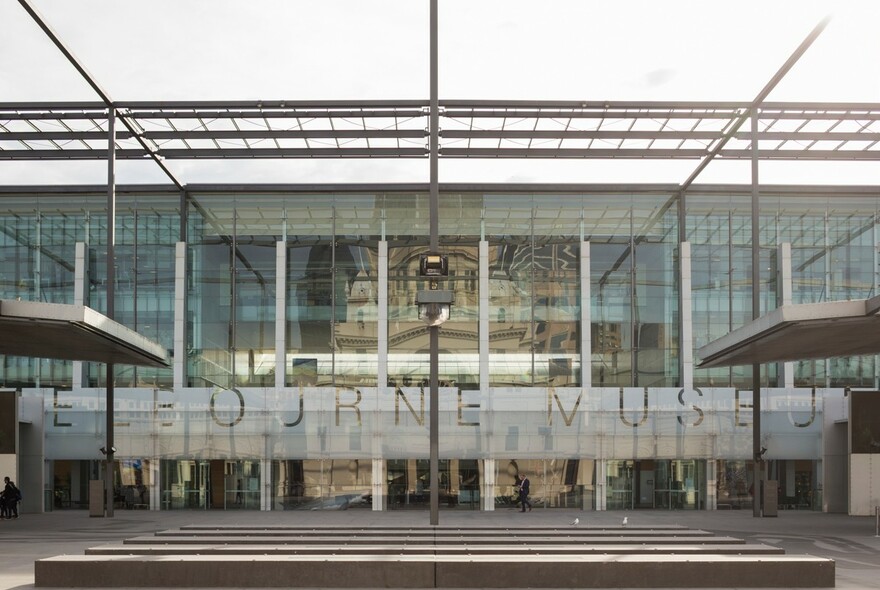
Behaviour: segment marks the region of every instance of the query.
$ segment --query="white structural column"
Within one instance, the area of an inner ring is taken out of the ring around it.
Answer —
[[[272,510],[272,460],[268,458],[264,458],[260,460],[260,478],[261,482],[260,511],[268,511]]]
[[[381,390],[388,385],[388,265],[388,242],[383,240],[378,243],[378,280],[377,293],[378,297],[377,306],[377,343],[378,349],[377,386]]]
[[[478,289],[479,308],[478,317],[479,365],[480,402],[483,406],[481,422],[485,424],[493,424],[493,400],[490,392],[489,363],[489,242],[483,239],[479,243],[479,253],[478,274],[479,278]],[[491,428],[485,428],[481,443],[483,447],[484,465],[481,494],[482,504],[482,511],[495,511],[495,460],[489,457],[493,456]]]
[[[150,476],[149,495],[150,500],[149,509],[152,511],[156,511],[161,510],[162,503],[160,479],[160,460],[154,459],[149,462],[149,478]]]
[[[479,242],[479,289],[478,293],[479,301],[479,324],[478,328],[479,336],[479,371],[480,389],[487,403],[487,410],[492,401],[489,395],[489,243],[484,240]]]
[[[86,266],[87,262],[86,251],[86,244],[78,241],[75,245],[74,292],[74,305],[87,305],[86,296],[87,291],[86,284]],[[81,361],[72,361],[72,388],[77,389],[83,387],[86,381],[85,376],[85,363]]]
[[[791,305],[792,301],[792,268],[791,243],[783,243],[778,245],[777,267],[778,265],[777,288],[777,306]],[[780,375],[781,387],[790,388],[794,387],[794,370],[795,364],[792,362],[779,363],[778,370]]]
[[[174,318],[173,347],[174,351],[173,358],[173,386],[176,391],[185,386],[186,362],[186,283],[186,275],[187,271],[186,264],[187,247],[186,242],[176,242],[175,247]]]
[[[592,329],[591,288],[591,255],[590,242],[581,240],[580,249],[581,336],[581,375],[584,398],[588,399],[591,395],[592,381],[592,362],[591,333]],[[597,456],[595,462],[595,479],[596,483],[595,492],[595,510],[600,511],[606,510],[606,477],[607,467],[602,444],[602,436],[599,435],[597,443]],[[585,421],[596,418],[584,415]]]
[[[582,241],[580,245],[580,281],[581,303],[581,363],[582,385],[585,394],[588,394],[592,384],[592,361],[591,338],[591,294],[590,271],[591,266],[590,251],[590,242]]]
[[[287,253],[286,240],[276,242],[275,287],[275,377],[274,381],[275,389],[275,396],[268,398],[278,400],[286,394],[285,390],[287,369],[287,273]],[[264,436],[264,457],[260,462],[260,510],[269,511],[273,509],[273,483],[272,440],[269,434],[270,430],[267,425]]]
[[[717,510],[717,491],[716,487],[717,475],[717,463],[713,458],[706,461],[706,510]]]
[[[286,321],[287,300],[286,289],[286,265],[287,251],[285,242],[279,240],[276,244],[276,283],[275,288],[276,292],[275,313],[275,387],[280,390],[285,387],[286,372]]]
[[[484,483],[481,491],[482,505],[482,511],[495,511],[496,467],[496,460],[493,458],[488,458],[483,461],[483,475],[482,480]]]
[[[275,379],[274,383],[276,392],[274,399],[278,400],[281,396],[285,395],[284,390],[286,384],[287,362],[286,353],[287,349],[286,328],[287,295],[286,291],[287,277],[286,273],[287,263],[287,250],[285,241],[277,241],[276,246],[275,291],[276,295],[275,308]],[[272,454],[271,441],[268,434],[264,434],[264,458],[260,463],[260,510],[265,511],[272,510],[272,462],[270,458]],[[267,426],[266,433],[270,432]]]
[[[684,389],[689,390],[693,388],[694,378],[693,331],[692,279],[691,258],[691,244],[683,241],[680,245],[680,302],[681,332],[680,345],[681,365],[680,370],[682,371],[681,382]]]
[[[692,390],[694,386],[694,356],[693,333],[692,266],[692,257],[691,244],[683,241],[680,245],[680,283],[681,351],[681,382],[684,390]],[[706,510],[715,510],[717,502],[716,495],[716,458],[713,453],[710,458],[706,460],[706,478],[704,484],[706,492]],[[684,435],[684,431],[679,433],[680,437]]]
[[[603,511],[607,510],[606,482],[607,480],[607,459],[600,459],[596,461],[596,511]]]
[[[377,328],[377,357],[378,361],[377,372],[377,393],[378,397],[372,437],[372,508],[375,512],[387,509],[386,467],[382,451],[382,438],[380,416],[384,394],[388,387],[388,242],[383,240],[378,243]]]
[[[387,509],[387,490],[385,489],[386,475],[386,464],[384,460],[380,458],[373,458],[371,462],[372,472],[372,511],[382,511]]]
[[[186,386],[185,380],[186,372],[187,349],[186,342],[186,319],[187,313],[186,304],[187,266],[187,242],[176,242],[175,247],[174,311],[173,330],[173,388],[176,393]],[[153,476],[151,483],[151,510],[160,510],[162,507],[161,488],[159,475],[161,462],[158,458],[154,458],[150,463]]]

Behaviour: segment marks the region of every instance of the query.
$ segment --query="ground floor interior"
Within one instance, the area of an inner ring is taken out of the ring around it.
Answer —
[[[349,509],[396,510],[428,509],[430,498],[429,460],[425,459],[362,460],[358,459],[212,460],[125,459],[115,462],[116,509],[179,510],[335,510]],[[443,510],[488,510],[514,508],[519,500],[515,485],[519,474],[525,474],[531,482],[530,499],[535,508],[597,510],[683,510],[752,509],[755,494],[752,462],[740,460],[653,459],[649,460],[533,459],[504,458],[500,459],[440,459],[439,464],[439,499]],[[105,462],[93,460],[55,460],[46,462],[45,510],[88,508],[89,480],[104,479]],[[764,462],[765,478],[778,483],[778,509],[822,510],[819,460],[775,460]]]

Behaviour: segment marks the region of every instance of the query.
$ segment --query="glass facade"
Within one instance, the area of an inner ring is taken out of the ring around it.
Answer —
[[[165,346],[175,365],[167,370],[117,366],[115,416],[120,504],[158,509],[420,508],[426,506],[428,331],[418,317],[419,257],[428,247],[428,191],[305,191],[255,188],[204,192],[119,191],[117,214],[115,319]],[[440,330],[441,492],[445,508],[489,510],[512,503],[512,476],[528,473],[535,507],[702,509],[751,503],[751,367],[692,370],[684,364],[681,344],[689,335],[695,349],[752,320],[751,194],[692,189],[685,201],[656,187],[628,193],[603,190],[517,192],[495,188],[488,191],[441,191],[440,243],[450,268],[441,286],[454,292],[453,313]],[[875,296],[880,196],[840,190],[823,194],[763,190],[760,202],[761,313],[781,305],[780,245],[791,245],[790,291],[793,304]],[[71,188],[72,193],[0,194],[0,298],[79,303],[106,311],[106,194]],[[771,470],[783,484],[786,506],[820,507],[822,419],[825,400],[841,397],[844,387],[877,387],[880,370],[875,356],[796,363],[790,376],[774,365],[766,366],[763,417]],[[48,492],[57,508],[76,506],[99,463],[104,426],[104,366],[4,356],[1,383],[44,401]],[[682,317],[682,235],[690,245],[690,317]]]

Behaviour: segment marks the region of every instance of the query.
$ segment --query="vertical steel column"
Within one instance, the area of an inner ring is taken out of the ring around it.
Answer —
[[[758,169],[759,156],[757,135],[758,131],[758,106],[752,108],[751,117],[751,215],[752,229],[751,233],[752,247],[752,319],[757,320],[760,316],[760,251]],[[761,440],[761,398],[760,394],[761,368],[760,364],[756,363],[752,365],[753,373],[753,490],[753,516],[758,517],[762,516],[761,505],[763,472],[762,467]]]
[[[429,251],[436,254],[439,249],[439,190],[438,175],[439,113],[438,84],[438,0],[430,0],[430,143],[429,147],[430,171],[429,206],[430,239]],[[439,525],[439,437],[438,433],[439,423],[439,358],[439,326],[428,327],[430,364],[429,373],[430,398],[429,409],[430,414],[429,431],[430,525]]]
[[[106,316],[113,321],[115,312],[115,224],[116,206],[115,183],[115,125],[116,113],[112,105],[108,110],[108,147],[107,151],[108,167],[107,200],[107,226],[106,295],[107,299],[106,308]],[[114,366],[113,362],[107,362],[106,369],[106,461],[105,477],[106,499],[106,517],[114,516],[114,402]]]

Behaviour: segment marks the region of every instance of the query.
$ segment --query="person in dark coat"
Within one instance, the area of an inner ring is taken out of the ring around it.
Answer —
[[[18,503],[21,497],[18,489],[7,475],[4,479],[5,485],[2,494],[3,505],[5,512],[2,516],[7,519],[14,518],[18,518]]]
[[[529,499],[529,493],[530,483],[528,478],[524,474],[520,473],[519,493],[521,506],[521,512],[526,512],[526,508],[528,505],[528,511],[532,511],[532,505]]]

